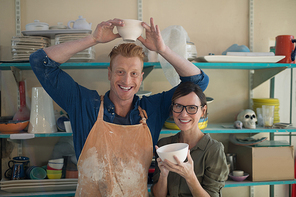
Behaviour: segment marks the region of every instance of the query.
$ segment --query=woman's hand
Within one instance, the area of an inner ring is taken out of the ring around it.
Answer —
[[[194,163],[190,154],[190,150],[189,149],[187,155],[188,161],[183,163],[179,161],[179,160],[175,155],[174,158],[177,162],[177,164],[173,164],[172,162],[165,160],[162,165],[163,165],[163,168],[168,169],[168,170],[176,173],[183,177],[186,180],[192,176],[195,176],[194,169]]]
[[[94,40],[98,43],[105,43],[113,40],[116,38],[120,37],[120,35],[118,33],[116,34],[113,33],[113,30],[115,26],[124,26],[123,20],[115,18],[114,19],[102,22],[99,24],[97,26],[93,34],[93,36]]]
[[[161,174],[160,172],[160,176],[162,176],[166,178],[168,176],[169,170],[165,168],[164,163],[160,158],[157,158],[158,167],[159,167]],[[159,147],[156,145],[156,147],[155,145],[156,151]]]
[[[146,38],[145,40],[142,36],[138,37],[138,40],[147,48],[152,51],[156,51],[158,53],[164,52],[166,50],[166,46],[162,38],[161,33],[159,29],[158,25],[154,25],[154,23],[153,18],[150,18],[150,27],[147,23],[143,22],[142,21],[142,25],[146,31]]]

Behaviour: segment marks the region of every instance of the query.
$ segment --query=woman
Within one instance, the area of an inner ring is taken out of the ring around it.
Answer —
[[[185,143],[189,144],[189,149],[186,162],[182,163],[175,157],[177,164],[174,164],[167,160],[163,161],[156,155],[156,167],[153,179],[153,185],[151,190],[154,196],[210,196],[212,197],[221,196],[221,190],[224,186],[228,175],[228,169],[223,144],[211,138],[209,134],[205,134],[199,129],[198,124],[201,117],[206,118],[207,110],[206,97],[198,85],[191,82],[186,82],[179,85],[172,98],[172,115],[175,122],[181,131],[175,135],[165,138],[160,139],[156,147],[157,148],[170,143]]]

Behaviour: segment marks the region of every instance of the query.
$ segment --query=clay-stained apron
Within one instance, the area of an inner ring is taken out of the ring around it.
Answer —
[[[103,119],[104,108],[103,101],[103,96],[101,96],[101,103],[98,118],[88,136],[78,161],[78,167],[79,175],[77,188],[75,196],[118,197],[126,196],[127,197],[133,197],[148,196],[147,183],[148,170],[150,166],[153,154],[152,138],[146,122],[147,117],[146,112],[139,107],[140,114],[142,118],[141,123],[136,125],[121,125],[105,122]]]

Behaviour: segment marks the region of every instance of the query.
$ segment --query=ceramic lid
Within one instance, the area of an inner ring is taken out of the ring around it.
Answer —
[[[43,22],[39,22],[39,20],[34,20],[34,23],[30,23],[26,25],[26,27],[31,26],[50,26],[48,24]]]

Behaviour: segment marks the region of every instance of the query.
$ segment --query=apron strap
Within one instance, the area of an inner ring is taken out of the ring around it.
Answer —
[[[146,111],[144,110],[139,106],[138,107],[138,108],[140,115],[142,119],[141,121],[140,119],[140,123],[144,124],[145,125],[146,125],[146,121],[148,118]]]
[[[144,124],[145,125],[146,125],[146,121],[148,118],[146,111],[139,106],[138,107],[138,108],[140,115],[142,119],[141,118],[140,123]],[[104,99],[104,95],[102,95],[100,96],[101,100],[101,103],[99,111],[99,113],[98,117],[102,119],[103,119],[104,107],[104,102],[103,104]]]
[[[104,101],[103,103],[104,99],[104,95],[101,95],[100,98],[101,98],[101,102],[99,111],[98,118],[99,118],[103,119],[104,111]]]

